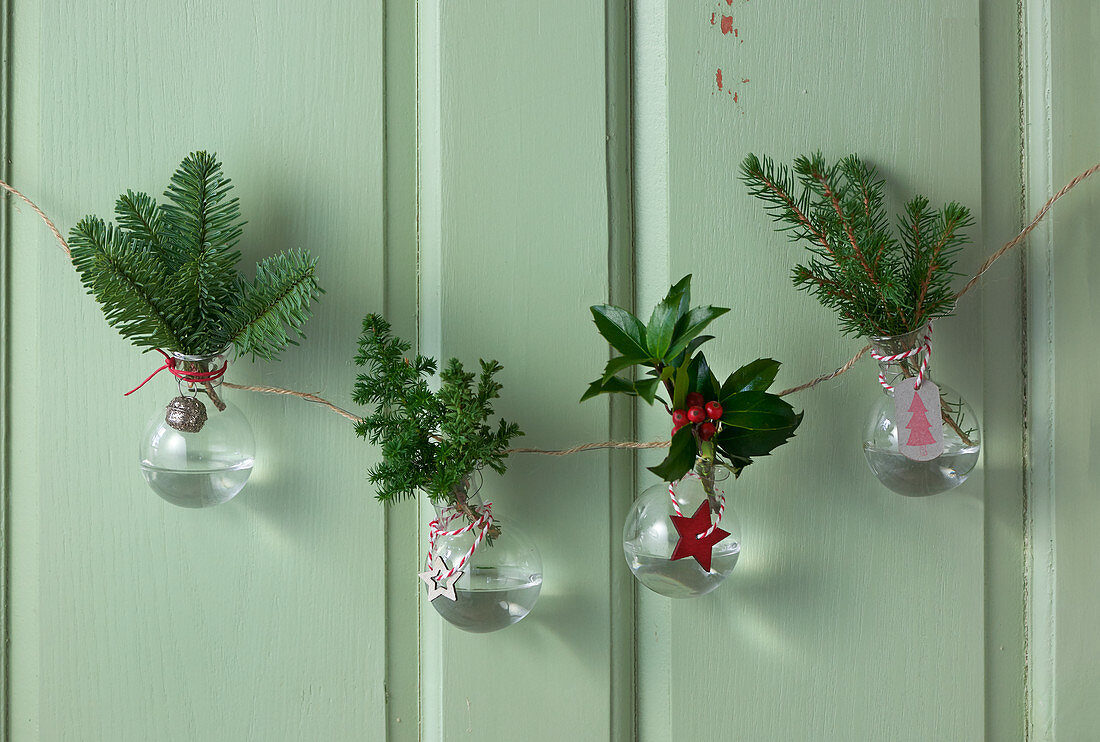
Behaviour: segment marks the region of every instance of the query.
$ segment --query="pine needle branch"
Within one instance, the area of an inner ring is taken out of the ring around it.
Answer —
[[[959,249],[969,241],[964,231],[974,223],[967,208],[951,202],[938,211],[931,210],[925,197],[912,198],[898,221],[897,237],[891,230],[884,204],[884,181],[854,154],[829,167],[820,153],[794,159],[792,168],[774,165],[767,157],[748,156],[741,165],[741,175],[751,195],[764,202],[765,210],[793,242],[804,242],[814,257],[793,269],[792,283],[815,296],[821,304],[837,312],[842,332],[868,336],[899,335],[914,331],[932,319],[949,315],[955,307],[950,285]]]
[[[101,305],[109,325],[117,328],[122,336],[143,347],[181,347],[182,342],[176,331],[176,323],[161,298],[161,292],[167,280],[166,273],[153,256],[121,231],[92,215],[82,220],[71,230],[69,242],[72,261],[84,285]]]
[[[232,310],[229,333],[224,344],[234,346],[238,356],[249,355],[270,360],[289,345],[297,343],[288,335],[287,328],[294,330],[300,338],[304,336],[299,328],[309,319],[311,301],[317,299],[322,291],[317,283],[315,272],[316,260],[307,253],[299,250],[292,250],[266,259],[257,264],[256,279],[251,283],[242,281],[239,288],[240,301]]]

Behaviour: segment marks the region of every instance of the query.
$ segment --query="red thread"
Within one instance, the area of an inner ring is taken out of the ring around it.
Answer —
[[[228,362],[224,363],[219,369],[212,371],[189,371],[181,370],[176,367],[177,359],[157,347],[155,350],[165,357],[165,364],[158,368],[136,387],[123,395],[128,396],[141,388],[162,370],[168,369],[175,378],[192,383],[204,383],[214,381],[222,377],[227,370]]]

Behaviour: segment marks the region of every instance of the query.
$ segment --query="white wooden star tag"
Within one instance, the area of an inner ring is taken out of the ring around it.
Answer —
[[[426,583],[428,599],[432,601],[441,596],[445,597],[452,601],[457,601],[455,585],[463,572],[459,570],[449,577],[447,575],[449,568],[444,559],[438,555],[434,555],[428,570],[419,573],[419,578]]]

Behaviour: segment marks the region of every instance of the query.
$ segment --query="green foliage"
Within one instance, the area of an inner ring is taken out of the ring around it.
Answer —
[[[383,502],[415,495],[415,490],[423,489],[433,501],[443,498],[453,502],[456,491],[469,473],[487,467],[501,474],[506,471],[505,452],[512,438],[523,435],[517,424],[499,420],[494,428],[487,423],[494,413],[492,400],[497,399],[503,386],[494,379],[503,367],[495,361],[480,361],[481,375],[465,371],[459,360],[452,358],[439,376],[440,389],[432,393],[427,379],[436,373],[436,361],[418,354],[412,361],[406,357],[411,344],[391,335],[391,326],[377,313],[366,316],[354,363],[367,371],[358,375],[352,398],[357,404],[374,405],[375,411],[356,425],[356,434],[381,447],[382,460],[369,470],[369,481],[377,487],[377,498]]]
[[[954,202],[933,210],[924,196],[913,197],[897,220],[897,237],[891,229],[884,203],[884,180],[854,154],[829,167],[818,153],[796,158],[791,169],[751,154],[742,162],[741,175],[751,195],[763,201],[768,212],[793,242],[805,242],[813,255],[807,263],[796,266],[791,277],[798,288],[814,295],[823,305],[837,312],[843,333],[870,336],[902,335],[919,329],[936,317],[949,316],[954,310],[955,296],[950,287],[958,252],[969,240],[964,231],[974,224],[968,208]]]
[[[699,456],[712,461],[719,457],[729,463],[737,474],[757,456],[767,455],[788,440],[800,423],[803,416],[779,397],[766,392],[777,375],[780,364],[772,359],[758,359],[736,371],[720,384],[699,348],[714,337],[700,334],[714,320],[730,309],[710,306],[690,307],[690,274],[676,283],[653,311],[647,326],[625,309],[607,304],[590,307],[598,331],[620,355],[610,359],[601,377],[590,384],[581,401],[609,392],[638,396],[650,404],[660,401],[669,412],[684,409],[688,394],[699,393],[705,402],[717,401],[724,407],[721,419],[716,421],[717,433],[710,441],[701,440],[697,426],[685,425],[674,433],[666,460],[649,469],[667,481],[677,481],[691,469]],[[642,379],[633,379],[621,373],[636,366],[648,369]],[[662,386],[668,399],[658,396]]]
[[[84,218],[69,232],[72,260],[86,288],[100,304],[110,325],[139,347],[167,349],[190,355],[213,355],[232,345],[237,354],[271,359],[295,341],[288,334],[291,329],[301,338],[300,326],[310,317],[310,305],[322,292],[315,279],[315,260],[306,251],[294,250],[267,258],[257,266],[255,279],[250,282],[237,275],[240,253],[235,249],[243,230],[237,198],[229,198],[231,186],[215,156],[201,151],[190,154],[177,169],[165,194],[168,203],[159,205],[147,194],[128,191],[119,197],[115,210],[117,226],[92,215]]]

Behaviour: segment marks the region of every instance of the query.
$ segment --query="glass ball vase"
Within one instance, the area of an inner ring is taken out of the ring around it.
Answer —
[[[456,601],[440,595],[431,601],[431,605],[444,620],[462,630],[473,633],[489,633],[511,626],[527,616],[537,602],[543,581],[541,556],[535,544],[514,521],[495,518],[492,526],[500,530],[484,538],[461,568],[462,573],[454,584]],[[454,567],[470,552],[478,533],[476,528],[457,535],[438,535],[434,544],[434,555],[442,557],[448,566]],[[481,513],[487,508],[479,493],[482,482],[480,474],[474,471],[465,482],[465,502],[472,512]],[[468,520],[451,506],[439,502],[435,505],[437,521],[443,530],[456,530]],[[430,554],[425,567],[430,568]]]
[[[240,492],[248,480],[253,468],[255,445],[252,429],[243,413],[225,397],[225,390],[219,378],[210,381],[194,382],[181,379],[175,386],[180,394],[152,417],[146,427],[139,445],[140,464],[146,483],[163,499],[177,506],[195,508],[214,506],[228,501]],[[194,356],[172,353],[177,368],[193,373],[211,373],[222,367],[226,361],[222,355]]]
[[[676,515],[691,516],[705,500],[710,502],[712,523],[718,517],[720,498],[724,497],[727,483],[731,481],[731,470],[722,464],[707,466],[697,466],[695,471],[673,484],[671,495],[669,483],[662,483],[649,488],[637,498],[626,519],[623,532],[623,548],[628,567],[641,584],[656,593],[673,598],[692,598],[707,594],[723,583],[736,566],[741,549],[741,528],[734,509],[727,503],[718,526],[730,534],[712,547],[710,570],[704,570],[695,558],[672,559],[680,535],[670,517]]]
[[[931,369],[926,366],[923,377],[939,388],[942,423],[943,452],[930,460],[915,460],[903,454],[898,437],[908,432],[900,428],[893,390],[884,387],[871,408],[864,437],[863,449],[869,468],[880,482],[895,493],[910,497],[930,496],[950,490],[962,484],[976,465],[981,453],[981,430],[976,413],[957,391],[932,379]],[[875,355],[891,358],[913,351],[921,345],[926,331],[922,329],[905,335],[870,338]],[[891,388],[917,375],[920,361],[918,354],[907,358],[879,362],[881,378]]]

